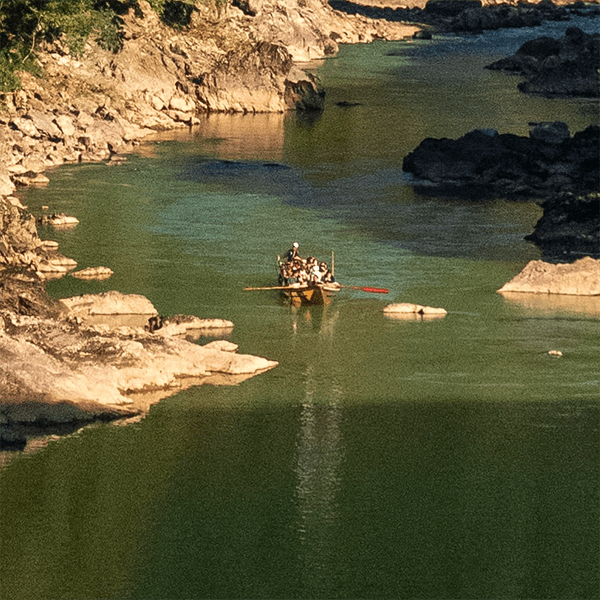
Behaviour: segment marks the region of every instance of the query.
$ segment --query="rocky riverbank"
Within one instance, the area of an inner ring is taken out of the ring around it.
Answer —
[[[324,92],[316,79],[298,66],[298,61],[318,59],[335,54],[340,43],[368,42],[377,39],[400,39],[415,33],[417,26],[344,15],[319,0],[288,2],[257,0],[246,3],[196,3],[184,26],[176,29],[163,23],[145,0],[140,0],[122,19],[122,50],[116,53],[104,50],[92,42],[88,42],[81,56],[72,56],[66,46],[56,41],[39,51],[38,66],[42,77],[21,73],[22,90],[0,94],[0,195],[12,194],[15,185],[36,185],[48,183],[44,171],[50,167],[68,162],[101,161],[128,152],[148,135],[156,131],[191,126],[209,112],[283,112],[289,110],[320,110],[323,106]]]
[[[0,444],[22,448],[30,430],[40,427],[72,428],[97,419],[114,419],[143,413],[149,404],[188,385],[233,383],[276,366],[276,362],[235,352],[238,348],[224,340],[202,346],[187,339],[194,332],[226,337],[233,324],[182,316],[163,319],[146,299],[116,295],[53,302],[46,294],[43,281],[75,270],[76,262],[59,253],[56,243],[40,241],[34,219],[13,195],[19,186],[48,184],[47,169],[67,162],[116,161],[154,131],[191,126],[210,111],[271,112],[321,110],[325,93],[315,78],[298,67],[298,62],[336,54],[339,44],[409,37],[421,27],[396,19],[342,12],[319,0],[285,2],[258,0],[213,5],[197,3],[180,29],[174,29],[161,22],[148,3],[142,0],[122,18],[123,50],[112,54],[89,41],[81,56],[73,56],[60,41],[48,45],[37,55],[41,77],[21,73],[22,89],[0,96],[0,349],[3,359],[0,369]],[[446,9],[436,0],[425,11],[440,16]],[[529,9],[523,6],[515,8],[523,17]]]
[[[150,404],[183,388],[204,383],[233,384],[277,366],[277,362],[237,352],[238,347],[222,338],[201,346],[192,340],[200,336],[226,338],[234,323],[218,319],[201,319],[190,316],[160,317],[152,304],[145,297],[111,292],[100,295],[83,296],[56,301],[47,296],[43,282],[52,267],[54,274],[64,274],[76,264],[59,254],[56,248],[48,249],[38,237],[34,219],[10,200],[2,198],[0,202],[0,325],[0,447],[22,448],[31,432],[41,428],[64,431],[95,420],[117,419],[143,413]]]

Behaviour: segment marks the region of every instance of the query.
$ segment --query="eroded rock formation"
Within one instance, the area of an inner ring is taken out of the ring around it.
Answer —
[[[592,256],[596,258],[600,257],[600,193],[596,192],[583,195],[578,195],[568,192],[553,195],[541,203],[543,214],[535,226],[534,231],[524,238],[533,242],[541,249],[544,260],[555,262],[571,261],[584,255]]]
[[[566,264],[554,264],[541,261],[530,261],[518,275],[497,291],[501,293],[524,293],[593,296],[600,296],[600,260],[589,257],[584,257],[572,263]]]
[[[542,94],[548,96],[573,96],[598,97],[600,90],[598,71],[600,67],[600,34],[588,34],[575,27],[569,27],[562,38],[541,37],[529,41],[522,45],[513,56],[492,63],[486,68],[494,70],[501,70],[521,75],[526,79],[517,86],[522,92]]]
[[[462,191],[500,197],[523,197],[542,198],[561,191],[583,194],[599,190],[599,157],[600,129],[596,126],[591,126],[571,136],[567,125],[563,123],[539,123],[533,125],[529,138],[512,134],[500,134],[494,130],[475,130],[457,139],[426,139],[404,159],[403,169],[419,179],[431,182],[440,193],[458,193]]]

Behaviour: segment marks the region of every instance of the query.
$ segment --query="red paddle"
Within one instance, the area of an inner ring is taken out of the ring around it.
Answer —
[[[385,294],[389,293],[389,290],[385,288],[367,287],[354,286],[340,285],[341,286],[339,287],[359,290],[370,293],[378,293]]]

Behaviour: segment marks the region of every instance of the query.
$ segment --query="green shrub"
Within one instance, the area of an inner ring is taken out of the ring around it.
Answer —
[[[88,39],[94,39],[102,48],[115,52],[120,50],[122,46],[120,15],[139,6],[138,0],[0,0],[0,91],[9,91],[19,88],[19,81],[16,72],[20,70],[34,70],[35,52],[40,43],[60,40],[73,55],[81,55]],[[195,4],[193,0],[149,0],[150,4],[166,24],[179,28],[188,24]],[[226,5],[229,0],[201,0],[219,7]]]
[[[0,89],[6,91],[19,88],[19,82],[15,72],[19,70],[33,70],[35,51],[41,41],[52,42],[60,39],[73,55],[79,55],[83,52],[86,42],[91,38],[97,41],[101,47],[116,52],[123,46],[119,30],[118,12],[123,13],[131,6],[137,4],[137,0],[0,0]]]

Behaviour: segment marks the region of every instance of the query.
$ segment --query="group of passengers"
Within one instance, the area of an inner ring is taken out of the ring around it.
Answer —
[[[290,285],[297,283],[303,285],[323,283],[333,283],[335,280],[332,273],[325,262],[320,262],[314,257],[303,258],[298,255],[299,244],[295,241],[292,247],[284,256],[284,259],[279,261],[280,270],[279,281],[280,285]]]

